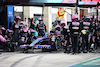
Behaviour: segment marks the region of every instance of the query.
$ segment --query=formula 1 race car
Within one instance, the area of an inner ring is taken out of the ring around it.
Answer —
[[[34,51],[33,50],[36,49],[42,49],[42,51],[60,51],[58,50],[63,48],[62,45],[63,47],[60,36],[57,36],[56,33],[45,33],[45,36],[43,37],[38,38],[35,40],[29,45],[21,45],[20,48],[24,49],[24,52],[28,52],[28,49],[32,49],[32,51],[33,53]]]

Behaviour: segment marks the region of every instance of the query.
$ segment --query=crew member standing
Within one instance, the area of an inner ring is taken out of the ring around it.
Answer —
[[[89,50],[89,45],[91,45],[87,42],[90,42],[91,33],[88,33],[91,31],[91,27],[90,16],[87,16],[86,14],[84,22],[83,21],[81,25],[82,29],[81,27],[82,31],[81,29],[82,42],[82,51],[83,53],[87,53]],[[86,48],[86,49],[85,50],[85,48]]]
[[[72,16],[72,21],[70,25],[70,31],[72,39],[72,54],[74,54],[78,53],[79,38],[80,28],[80,22],[78,22],[78,16],[79,15],[75,14],[73,15]]]
[[[37,25],[38,36],[42,36],[43,37],[45,33],[46,29],[46,25],[44,24],[43,19],[41,16],[39,19],[38,17],[39,23]]]
[[[16,16],[16,18],[13,25],[13,32],[14,30],[13,40],[14,42],[18,42],[19,34],[19,26],[21,17],[20,16]]]

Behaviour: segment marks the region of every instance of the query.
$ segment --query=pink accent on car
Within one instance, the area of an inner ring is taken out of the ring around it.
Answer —
[[[42,46],[49,46],[46,44],[44,45]]]
[[[38,48],[36,44],[34,47],[34,48]]]

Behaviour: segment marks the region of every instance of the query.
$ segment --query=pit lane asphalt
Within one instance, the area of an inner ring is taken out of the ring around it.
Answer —
[[[87,61],[88,60],[96,57],[100,57],[100,53],[87,53],[83,54],[83,53],[75,55],[65,53],[61,52],[50,52],[52,53],[48,52],[44,52],[38,51],[39,52],[32,53],[28,53],[14,52],[2,52],[2,54],[0,54],[0,67],[67,67],[74,64],[84,62],[82,61]]]

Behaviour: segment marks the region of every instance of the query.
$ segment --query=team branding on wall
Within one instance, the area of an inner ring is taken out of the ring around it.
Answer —
[[[14,7],[12,6],[7,6],[7,16],[8,28],[9,29],[10,22],[13,22],[14,18]]]
[[[63,0],[62,4],[63,3],[76,3],[78,1],[76,0]]]
[[[88,0],[88,2],[84,1],[80,1],[79,0],[78,5],[97,5],[97,2],[93,1],[89,2]]]
[[[84,5],[97,5],[97,2],[85,2]]]
[[[76,3],[77,0],[31,0],[28,2],[33,3]]]
[[[8,0],[10,1],[7,0],[7,2],[15,2],[28,3],[76,3],[77,0]]]

